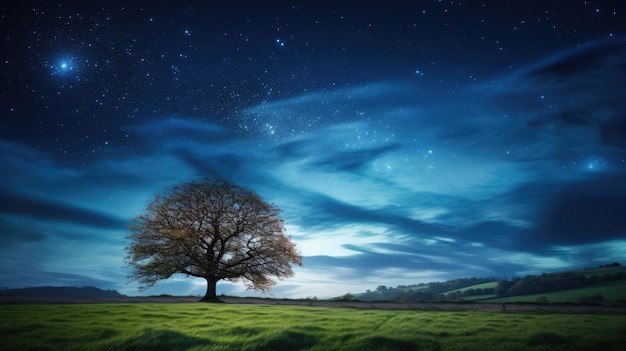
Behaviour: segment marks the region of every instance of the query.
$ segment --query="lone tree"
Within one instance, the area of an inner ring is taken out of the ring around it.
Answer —
[[[279,208],[262,200],[255,192],[221,179],[214,180],[207,178],[171,187],[164,195],[156,197],[147,207],[145,213],[135,218],[129,226],[131,233],[127,238],[132,242],[126,249],[126,262],[134,270],[131,279],[140,283],[140,290],[148,289],[161,280],[167,279],[176,273],[207,279],[207,291],[202,301],[217,301],[216,285],[219,280],[237,281],[241,279],[249,289],[268,291],[276,283],[270,276],[280,278],[293,276],[291,264],[302,265],[301,256],[288,236],[284,234],[283,220],[279,216]]]

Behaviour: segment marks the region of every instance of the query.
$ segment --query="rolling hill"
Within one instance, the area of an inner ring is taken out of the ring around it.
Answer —
[[[54,298],[79,299],[116,298],[125,296],[114,290],[105,290],[93,287],[57,287],[46,286],[42,287],[32,287],[17,289],[8,289],[0,290],[0,297],[11,297],[34,298]]]
[[[463,302],[476,301],[498,303],[512,302],[553,303],[590,303],[621,304],[626,303],[626,268],[615,263],[610,265],[584,269],[529,276],[507,280],[501,280],[493,278],[467,278],[457,279],[445,282],[436,282],[392,288],[380,286],[375,290],[352,295],[352,293],[336,299],[343,299],[347,298],[364,301],[391,301],[414,302],[446,301]]]

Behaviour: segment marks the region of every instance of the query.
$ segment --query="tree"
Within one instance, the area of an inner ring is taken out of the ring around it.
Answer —
[[[127,238],[132,242],[126,248],[126,261],[133,271],[130,279],[140,283],[140,290],[145,290],[177,273],[207,279],[207,291],[202,301],[217,301],[216,285],[219,280],[235,281],[242,280],[249,289],[268,291],[276,282],[269,277],[285,278],[293,276],[291,264],[302,265],[302,257],[289,237],[284,234],[284,226],[277,207],[262,200],[255,192],[221,179],[215,180],[207,178],[171,187],[163,196],[157,196],[147,207],[144,213],[134,219],[129,226],[131,233]]]

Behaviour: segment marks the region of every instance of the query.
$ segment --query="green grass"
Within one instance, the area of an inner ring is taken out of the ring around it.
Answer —
[[[494,282],[489,282],[470,286],[463,288],[448,291],[441,293],[445,295],[450,293],[461,292],[461,293],[467,291],[465,290],[474,289],[475,289],[496,288],[498,283],[497,281],[492,281]]]
[[[0,305],[0,350],[481,350],[622,350],[626,340],[626,315],[616,315],[572,313],[524,313],[469,311],[379,310],[265,305],[204,304],[128,304],[17,305]]]
[[[592,286],[582,288],[558,291],[557,292],[531,295],[525,295],[502,298],[498,298],[483,300],[486,302],[535,302],[539,296],[544,296],[548,298],[548,302],[555,303],[566,303],[577,302],[581,296],[585,296],[602,295],[606,301],[610,302],[621,301],[626,301],[626,280],[620,280],[597,284]]]
[[[427,290],[430,288],[430,284],[418,284],[420,285],[416,285],[408,286],[403,288],[399,288],[400,290],[405,291],[422,291]]]

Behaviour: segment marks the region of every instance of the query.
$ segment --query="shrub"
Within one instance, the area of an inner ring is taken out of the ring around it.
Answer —
[[[538,296],[535,300],[536,303],[548,303],[549,301],[547,297],[545,296]]]
[[[356,296],[350,293],[347,293],[341,297],[341,300],[346,301],[356,301]]]
[[[601,304],[605,302],[603,295],[594,295],[590,296],[580,296],[578,300],[578,303],[585,304]]]

